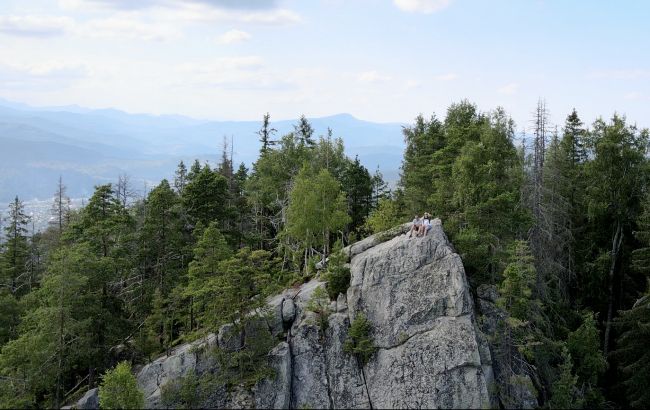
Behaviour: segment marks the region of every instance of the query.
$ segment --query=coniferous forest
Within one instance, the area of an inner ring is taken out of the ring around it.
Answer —
[[[496,343],[501,361],[524,360],[542,408],[650,408],[650,297],[648,286],[650,267],[650,162],[648,158],[649,132],[623,116],[582,119],[576,109],[566,114],[565,124],[551,125],[545,103],[537,104],[531,132],[518,136],[514,122],[502,108],[484,111],[465,100],[432,117],[418,116],[403,132],[406,145],[399,182],[391,190],[379,171],[371,171],[344,153],[343,139],[317,135],[304,115],[289,134],[278,135],[267,113],[259,129],[260,153],[250,168],[235,164],[226,148],[217,167],[198,162],[178,165],[172,180],[163,180],[143,197],[135,196],[127,178],[97,187],[83,208],[72,210],[63,179],[53,188],[51,225],[43,232],[34,232],[20,198],[16,197],[5,213],[0,260],[0,408],[61,407],[90,387],[106,384],[99,397],[105,407],[122,406],[111,396],[110,383],[130,385],[130,367],[146,363],[180,344],[200,338],[226,324],[244,327],[251,311],[263,307],[266,297],[322,274],[328,282],[329,298],[333,298],[349,284],[349,274],[336,259],[337,250],[369,235],[389,229],[427,211],[441,219],[447,235],[462,258],[472,291],[491,285],[499,291],[498,305],[506,312]],[[247,334],[243,350],[217,353],[226,383],[252,383],[269,373],[262,361],[274,342],[260,335]],[[191,407],[193,398],[184,387],[192,386],[195,393],[213,380],[186,380],[176,393]],[[315,266],[332,254],[328,270],[320,274]],[[355,332],[364,335],[364,323],[356,324]],[[128,403],[138,406],[136,390]]]

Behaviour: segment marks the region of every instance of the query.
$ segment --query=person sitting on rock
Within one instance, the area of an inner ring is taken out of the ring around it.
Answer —
[[[422,224],[422,219],[416,214],[412,222],[412,226],[408,236],[409,238],[413,236],[413,232],[415,232],[416,236],[418,235],[420,227]]]
[[[426,236],[427,232],[432,229],[431,220],[431,215],[427,212],[425,212],[423,217],[422,219],[422,223],[419,228],[419,230],[417,234],[417,236]]]

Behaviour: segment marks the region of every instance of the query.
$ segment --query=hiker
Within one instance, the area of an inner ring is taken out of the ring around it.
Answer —
[[[425,212],[423,217],[422,219],[422,223],[419,228],[419,232],[418,232],[417,236],[426,236],[427,232],[432,229],[431,220],[431,215],[427,212]]]
[[[413,233],[414,231],[417,237],[420,227],[422,223],[422,219],[416,214],[412,222],[412,226],[408,236],[409,238],[413,237]]]

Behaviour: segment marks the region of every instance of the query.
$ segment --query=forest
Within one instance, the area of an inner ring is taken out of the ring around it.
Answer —
[[[446,233],[462,258],[473,292],[485,285],[497,286],[500,306],[508,314],[501,325],[498,354],[504,358],[523,357],[542,408],[645,408],[650,406],[650,297],[648,286],[650,267],[650,162],[648,158],[649,133],[618,114],[586,124],[574,109],[559,128],[551,125],[544,101],[534,109],[532,134],[517,136],[514,122],[502,108],[482,112],[475,104],[463,101],[450,105],[443,118],[418,116],[403,132],[406,144],[399,183],[391,190],[379,171],[371,171],[344,153],[343,140],[329,133],[318,137],[304,115],[289,134],[279,136],[266,114],[259,129],[260,153],[251,168],[235,164],[225,143],[219,165],[179,163],[172,180],[164,180],[140,198],[124,175],[114,184],[99,185],[82,209],[71,209],[64,181],[53,187],[52,220],[45,232],[34,232],[21,200],[17,196],[5,214],[0,252],[0,408],[61,407],[84,390],[116,377],[124,361],[136,367],[185,342],[195,340],[228,324],[244,328],[250,311],[263,307],[265,297],[323,274],[331,299],[349,286],[349,274],[335,258],[340,247],[405,222],[426,211],[441,219]],[[233,353],[217,352],[227,383],[253,383],[267,373],[262,359],[273,343],[248,333],[244,349]],[[318,273],[317,265],[331,255],[327,271]],[[189,380],[195,391],[211,380]],[[187,394],[182,385],[177,394]]]

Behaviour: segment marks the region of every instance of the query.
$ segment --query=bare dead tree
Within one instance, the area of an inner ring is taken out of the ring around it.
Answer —
[[[122,205],[125,208],[129,205],[131,200],[136,197],[136,194],[132,187],[130,175],[123,173],[118,176],[118,180],[116,190],[116,194],[118,199]]]
[[[64,227],[68,221],[71,208],[71,199],[66,195],[67,187],[62,183],[62,178],[60,175],[52,206],[51,211],[53,218],[50,222],[50,224],[55,226],[58,230],[59,234],[62,232]]]

